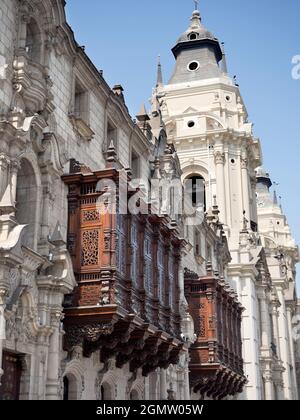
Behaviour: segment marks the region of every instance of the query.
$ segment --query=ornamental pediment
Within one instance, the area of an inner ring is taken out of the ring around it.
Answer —
[[[198,113],[199,111],[193,107],[189,107],[182,113],[185,114],[191,114]]]

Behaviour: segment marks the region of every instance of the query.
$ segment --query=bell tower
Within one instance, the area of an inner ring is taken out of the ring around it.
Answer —
[[[221,76],[222,72],[218,64],[222,59],[223,54],[218,40],[203,26],[199,10],[195,10],[192,15],[190,25],[187,31],[181,35],[176,44],[172,50],[176,60],[176,67],[169,83],[171,84],[175,84],[188,81],[195,81],[204,80],[208,78]]]
[[[259,240],[256,195],[256,176],[255,169],[261,165],[262,156],[260,141],[254,137],[251,124],[248,120],[247,111],[235,77],[231,78],[228,73],[224,47],[214,35],[204,27],[199,10],[194,10],[188,29],[180,36],[172,51],[176,61],[173,73],[168,83],[163,85],[161,77],[154,91],[153,100],[153,108],[158,102],[167,133],[168,140],[174,144],[179,158],[184,180],[203,180],[205,195],[204,204],[209,215],[217,205],[220,219],[227,237],[231,258],[225,274],[230,286],[235,290],[244,309],[242,316],[242,334],[244,369],[248,382],[245,388],[244,399],[273,399],[277,372],[281,372],[280,364],[276,358],[272,356],[269,344],[272,340],[272,328],[268,313],[272,306],[271,297],[272,284],[264,250]],[[193,257],[197,248],[197,240],[193,239],[188,226],[186,236],[193,249],[188,257],[196,259],[195,270],[201,277],[201,269],[197,263],[197,258]],[[200,256],[207,260],[209,253]]]
[[[261,163],[261,152],[259,140],[254,138],[252,132],[252,124],[248,122],[248,115],[236,81],[229,77],[223,45],[219,41],[203,24],[199,10],[194,10],[189,27],[179,38],[172,51],[176,60],[174,71],[167,85],[158,84],[156,90],[161,106],[163,120],[167,128],[168,138],[175,144],[182,166],[184,179],[197,176],[205,180],[207,209],[213,206],[213,197],[216,196],[220,212],[220,220],[224,224],[231,247],[237,246],[239,233],[247,220],[248,228],[257,231],[257,218],[255,194],[256,183],[255,170]]]

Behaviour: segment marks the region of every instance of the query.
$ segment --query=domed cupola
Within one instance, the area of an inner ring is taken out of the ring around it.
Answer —
[[[270,176],[264,169],[263,167],[260,167],[256,169],[256,177],[257,183],[258,185],[262,185],[268,188],[268,190],[270,189],[272,185],[272,180],[271,182]]]
[[[190,26],[179,38],[172,51],[176,59],[176,67],[169,83],[171,84],[188,82],[213,78],[220,77],[222,76],[223,72],[219,65],[219,63],[223,57],[222,49],[218,40],[214,35],[203,26],[199,10],[195,10],[192,15]]]
[[[221,61],[223,54],[218,39],[209,31],[203,26],[199,10],[195,10],[192,15],[191,19],[191,23],[187,31],[184,32],[179,38],[176,44],[172,51],[176,59],[178,55],[183,49],[193,49],[203,44],[208,45],[212,45],[215,50],[217,61]]]

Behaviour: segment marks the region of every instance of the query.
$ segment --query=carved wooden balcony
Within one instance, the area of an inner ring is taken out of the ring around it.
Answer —
[[[177,229],[172,226],[167,218],[154,215],[142,215],[120,214],[121,199],[127,203],[133,192],[121,196],[119,192],[120,172],[114,169],[108,169],[94,173],[72,161],[72,172],[62,178],[69,188],[68,248],[72,257],[77,286],[73,293],[65,298],[65,349],[69,351],[75,346],[82,345],[86,358],[96,351],[101,349],[101,359],[104,363],[109,357],[116,356],[117,366],[121,367],[128,362],[132,371],[142,366],[144,376],[158,367],[166,368],[170,363],[177,363],[181,350],[188,351],[181,340],[179,304],[179,291],[178,276],[182,242]],[[117,186],[115,203],[105,186],[107,180],[113,181]],[[116,214],[111,210],[115,206]]]
[[[190,383],[193,391],[217,399],[222,399],[229,395],[234,395],[242,391],[246,381],[243,371],[241,332],[241,316],[243,309],[238,302],[235,294],[225,282],[212,273],[210,268],[206,277],[200,279],[197,274],[185,269],[185,293],[189,306],[189,311],[194,320],[196,340],[190,349]]]

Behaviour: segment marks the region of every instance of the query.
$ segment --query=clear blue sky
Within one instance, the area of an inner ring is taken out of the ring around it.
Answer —
[[[300,244],[300,171],[300,80],[294,80],[291,75],[292,67],[292,57],[300,54],[300,0],[200,0],[200,9],[205,26],[221,40],[225,42],[229,71],[231,75],[236,75],[249,113],[250,119],[254,123],[255,135],[261,139],[264,157],[264,165],[271,174],[272,180],[280,184],[277,188],[296,240]],[[122,84],[125,90],[126,102],[133,117],[143,101],[147,105],[155,79],[157,55],[161,55],[165,80],[168,80],[174,65],[174,59],[171,50],[180,34],[187,28],[194,5],[193,0],[110,0],[67,0],[67,18],[75,33],[75,37],[80,45],[85,45],[87,53],[98,68],[104,70],[104,77],[110,85]]]

